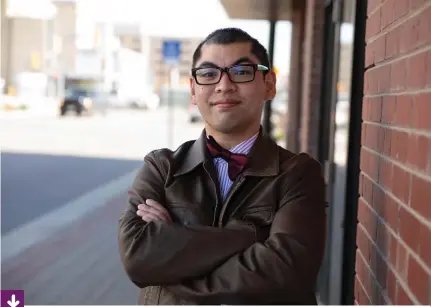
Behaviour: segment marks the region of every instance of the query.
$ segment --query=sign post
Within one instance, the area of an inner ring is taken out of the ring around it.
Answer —
[[[168,121],[167,125],[168,133],[168,147],[173,150],[173,143],[174,119],[173,108],[172,85],[172,78],[173,72],[180,60],[181,50],[181,42],[174,40],[167,40],[163,42],[163,57],[164,61],[167,66],[168,70],[168,95],[167,99],[168,105]]]

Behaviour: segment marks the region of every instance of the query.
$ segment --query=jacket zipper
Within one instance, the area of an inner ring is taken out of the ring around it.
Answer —
[[[229,202],[233,195],[240,186],[245,180],[245,177],[242,175],[240,175],[239,179],[235,180],[235,181],[230,189],[226,199],[221,210],[219,218],[218,225],[220,227],[224,226],[222,225],[223,217],[227,208],[227,206]]]
[[[212,177],[210,172],[209,171],[205,166],[205,164],[204,163],[204,168],[210,179],[213,185],[215,194],[216,196],[216,202],[214,210],[213,217],[212,226],[214,226],[216,225],[216,221],[219,204],[220,202],[219,193],[217,189],[217,187]]]

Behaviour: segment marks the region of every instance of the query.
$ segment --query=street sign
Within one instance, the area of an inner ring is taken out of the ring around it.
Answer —
[[[166,64],[173,65],[177,64],[179,62],[181,53],[180,46],[181,48],[181,42],[179,41],[172,40],[168,40],[163,42],[163,55],[164,61]]]

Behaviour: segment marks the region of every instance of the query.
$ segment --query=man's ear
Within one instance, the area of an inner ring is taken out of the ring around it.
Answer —
[[[191,99],[191,103],[195,105],[197,104],[195,98],[195,86],[194,79],[191,77],[189,80],[190,87]]]
[[[276,94],[276,76],[275,72],[271,71],[267,73],[265,77],[265,90],[266,100],[273,100]]]

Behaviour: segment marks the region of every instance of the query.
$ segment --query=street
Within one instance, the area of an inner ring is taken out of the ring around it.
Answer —
[[[60,119],[55,109],[37,113],[21,111],[0,114],[1,182],[2,213],[1,217],[2,245],[2,289],[25,289],[25,304],[137,304],[137,289],[125,276],[119,259],[116,234],[118,218],[125,205],[127,191],[146,154],[154,149],[165,147],[175,148],[184,141],[199,137],[203,124],[189,124],[185,109],[176,109],[169,116],[166,108],[154,111],[128,110],[111,110],[105,115],[76,117],[72,115]],[[173,127],[168,126],[168,118],[173,118]],[[172,131],[172,136],[168,137],[168,131]]]

